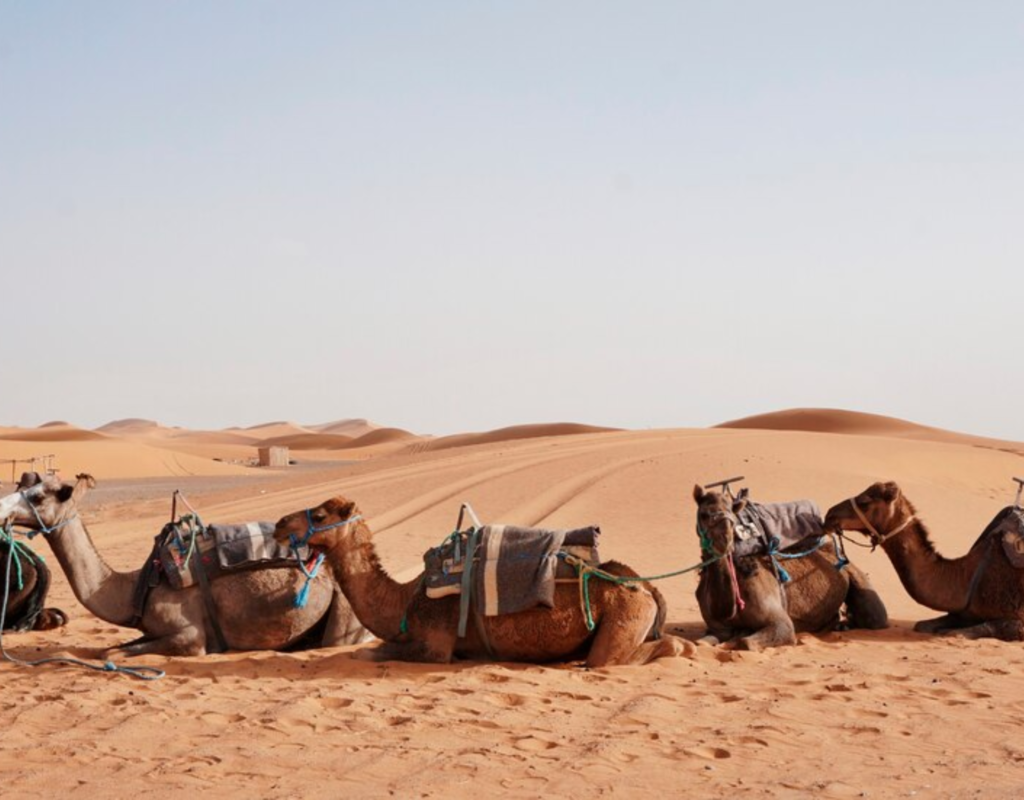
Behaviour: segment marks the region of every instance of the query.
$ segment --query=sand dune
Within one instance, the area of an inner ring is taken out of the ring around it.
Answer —
[[[170,672],[167,680],[143,685],[118,676],[0,664],[4,684],[26,689],[4,693],[0,725],[15,733],[0,748],[5,797],[49,796],[82,787],[90,796],[173,795],[215,785],[224,796],[294,797],[336,792],[354,796],[514,795],[565,798],[603,794],[712,797],[1017,796],[1024,777],[1024,749],[1014,738],[1024,720],[1024,644],[928,638],[910,631],[912,621],[935,614],[908,597],[884,554],[855,550],[850,556],[870,573],[895,622],[889,631],[803,635],[800,646],[757,654],[699,648],[694,658],[594,671],[567,666],[374,664],[352,658],[352,648],[292,654],[238,653],[191,659],[141,658]],[[906,437],[740,429],[683,430],[495,440],[468,447],[407,452],[349,466],[287,473],[246,486],[189,494],[208,521],[273,519],[342,492],[356,500],[374,530],[383,565],[393,573],[407,573],[451,530],[460,500],[470,500],[484,521],[557,526],[602,525],[602,552],[648,574],[693,564],[699,557],[690,489],[694,483],[744,473],[756,499],[768,501],[810,496],[825,508],[881,478],[897,479],[918,507],[941,553],[963,554],[990,518],[1012,498],[1010,475],[1020,470],[1020,456],[992,449]],[[86,655],[135,635],[87,615],[58,574],[51,599],[73,615],[66,630],[8,636],[6,646],[21,656]],[[98,546],[116,569],[136,568],[146,557],[164,514],[132,518],[129,505],[114,510],[88,497],[81,511]],[[669,626],[692,637],[701,630],[692,574],[660,582],[670,607]],[[113,440],[74,443],[95,459],[109,447],[142,447]]]
[[[305,426],[319,433],[342,435],[357,438],[365,435],[379,428],[380,426],[364,418],[341,419],[333,422]]]
[[[483,433],[458,434],[429,440],[411,446],[416,452],[438,450],[535,438],[609,432],[617,429],[571,423],[553,423],[551,424],[531,424],[507,427]]]
[[[367,447],[385,444],[402,443],[419,437],[408,431],[396,428],[377,428],[343,445],[342,448],[354,448]]]
[[[351,444],[353,440],[350,436],[321,433],[299,433],[272,437],[258,442],[260,447],[282,446],[297,450],[326,450],[337,449]]]
[[[104,434],[75,427],[66,423],[52,423],[37,429],[23,429],[0,435],[0,439],[24,442],[65,442],[102,441],[108,438]]]
[[[885,436],[1010,449],[1019,452],[1024,451],[1024,443],[1013,442],[965,434],[922,425],[893,417],[834,409],[792,409],[758,415],[722,423],[715,427],[722,428],[773,430],[782,431],[800,431],[845,434]]]
[[[256,425],[242,430],[232,429],[227,429],[231,432],[249,435],[261,440],[277,437],[318,433],[316,431],[293,422],[285,421],[277,421]]]

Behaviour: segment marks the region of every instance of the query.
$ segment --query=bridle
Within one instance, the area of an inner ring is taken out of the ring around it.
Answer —
[[[855,513],[860,520],[867,529],[872,543],[872,551],[884,542],[905,530],[916,518],[916,514],[912,513],[900,524],[896,528],[884,533],[879,532],[871,523],[856,502],[856,497],[850,497],[849,502]]]
[[[342,527],[362,519],[362,515],[356,515],[345,520],[319,527],[316,527],[311,515],[312,509],[305,510],[308,525],[305,533],[301,538],[291,533],[289,537],[291,548],[298,555],[299,548],[304,547],[315,534]]]

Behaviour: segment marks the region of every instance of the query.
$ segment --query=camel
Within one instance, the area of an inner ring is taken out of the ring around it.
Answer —
[[[915,508],[895,482],[877,482],[861,493],[838,504],[826,512],[826,530],[854,531],[868,538],[873,547],[881,546],[889,558],[907,591],[916,602],[935,610],[946,612],[938,618],[920,621],[913,627],[917,632],[959,635],[968,638],[995,638],[1007,641],[1024,641],[1024,570],[1015,568],[1006,556],[999,535],[992,535],[1010,508],[998,515],[964,556],[948,560],[938,553],[923,522],[918,517]]]
[[[8,577],[8,597],[2,630],[9,631],[49,630],[67,624],[67,614],[56,608],[47,608],[43,606],[50,584],[50,571],[46,564],[34,551],[20,543],[0,534],[0,571]],[[12,541],[17,550],[11,559],[10,574],[6,575]],[[2,588],[0,588],[0,602],[2,602]]]
[[[78,475],[75,483],[61,483],[56,477],[25,473],[19,485],[19,492],[0,499],[0,518],[43,534],[66,575],[77,599],[94,615],[115,625],[142,630],[143,636],[110,650],[125,655],[203,655],[214,649],[215,635],[207,616],[199,586],[175,589],[163,581],[152,589],[140,620],[134,619],[133,596],[141,571],[119,572],[112,569],[99,554],[77,509],[81,499],[96,483],[90,475]],[[294,598],[305,581],[298,570],[266,567],[225,574],[210,583],[213,602],[229,650],[281,650],[308,643],[326,646],[361,643],[371,638],[336,587],[328,580],[312,580],[306,606],[294,608]]]
[[[355,502],[337,496],[316,507],[285,516],[278,522],[275,537],[280,543],[302,539],[313,551],[325,553],[325,564],[364,625],[386,644],[369,654],[373,658],[449,664],[455,658],[486,660],[544,662],[572,659],[586,652],[586,667],[647,663],[658,658],[692,653],[693,644],[672,636],[659,637],[665,616],[665,604],[660,592],[646,582],[619,584],[596,578],[589,582],[590,602],[596,630],[588,631],[578,583],[560,583],[556,588],[554,608],[540,607],[501,616],[476,615],[464,638],[457,637],[460,597],[427,598],[421,576],[404,584],[394,581],[383,568],[373,542],[371,529],[362,519]],[[617,562],[606,562],[599,568],[617,576],[638,577],[630,568]]]
[[[768,554],[735,555],[737,516],[747,503],[745,499],[734,500],[721,493],[705,490],[699,485],[694,488],[699,530],[703,531],[702,559],[711,562],[701,570],[696,595],[708,631],[699,643],[715,645],[721,643],[740,649],[757,650],[796,643],[796,632],[817,632],[834,628],[840,623],[840,609],[846,604],[847,626],[871,629],[885,628],[888,623],[886,609],[864,573],[850,563],[837,570],[839,558],[832,543],[827,543],[805,556],[781,561],[791,580],[780,584]],[[799,553],[809,549],[798,545]]]

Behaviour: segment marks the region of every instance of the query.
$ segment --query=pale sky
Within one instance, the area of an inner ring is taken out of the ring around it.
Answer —
[[[1024,441],[1024,223],[1024,4],[1017,2],[404,2],[0,2],[0,259],[5,373],[0,392],[0,425],[36,425],[56,418],[91,427],[132,415],[202,429],[286,419],[309,423],[353,416],[438,435],[530,422],[573,421],[633,428],[699,426],[786,407],[843,407]]]

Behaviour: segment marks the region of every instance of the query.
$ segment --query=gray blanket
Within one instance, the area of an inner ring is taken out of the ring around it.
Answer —
[[[243,524],[223,525],[210,525],[209,529],[217,544],[218,558],[221,568],[231,569],[255,563],[295,559],[295,555],[288,545],[278,543],[273,536],[276,524],[269,522],[252,522]],[[300,554],[304,561],[309,558],[308,547],[300,548]]]
[[[514,613],[542,605],[553,607],[554,601],[556,567],[558,562],[557,553],[562,548],[566,535],[566,531],[521,528],[501,525],[484,526],[479,551],[479,561],[474,577],[474,592],[477,609],[485,616]]]
[[[812,500],[798,500],[784,503],[763,504],[750,502],[743,513],[744,521],[753,522],[767,537],[779,539],[779,549],[784,549],[795,544],[808,537],[817,537],[823,534],[823,521],[819,508]]]

